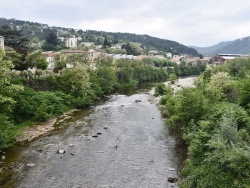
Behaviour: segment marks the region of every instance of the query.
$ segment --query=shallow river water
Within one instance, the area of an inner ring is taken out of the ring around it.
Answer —
[[[174,138],[169,135],[157,106],[153,102],[152,90],[148,89],[136,89],[132,93],[111,95],[108,99],[88,109],[73,112],[66,118],[59,118],[55,125],[56,129],[48,134],[29,142],[22,143],[15,146],[5,152],[7,173],[0,173],[0,187],[7,188],[13,187],[22,188],[155,188],[176,187],[176,185],[167,181],[169,176],[177,176],[178,166],[178,155],[176,154]],[[57,150],[65,150],[65,154],[59,154]],[[140,99],[140,103],[135,101]]]

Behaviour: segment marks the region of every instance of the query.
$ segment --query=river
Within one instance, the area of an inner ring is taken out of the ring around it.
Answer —
[[[22,188],[115,188],[151,188],[178,187],[173,183],[168,183],[168,177],[177,177],[179,158],[175,148],[175,140],[169,133],[165,126],[159,110],[154,101],[152,94],[151,87],[137,88],[127,91],[120,92],[121,94],[110,95],[107,100],[103,101],[98,104],[86,109],[73,112],[66,118],[65,117],[59,118],[55,125],[55,130],[30,142],[24,142],[17,144],[5,151],[4,155],[6,156],[4,169],[0,174],[0,187],[7,188],[13,187]],[[63,154],[59,154],[57,150],[61,150]]]

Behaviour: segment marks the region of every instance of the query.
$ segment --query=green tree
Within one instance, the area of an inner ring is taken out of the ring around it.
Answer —
[[[86,53],[72,53],[74,54],[70,54],[65,57],[65,61],[68,62],[66,63],[72,65],[74,67],[79,64],[85,65],[89,65],[90,63],[90,61]]]
[[[64,56],[60,55],[61,54],[57,54],[54,56],[54,60],[55,66],[53,71],[56,72],[57,72],[65,68],[66,68],[67,64],[66,60],[65,60]]]
[[[143,48],[142,50],[141,45],[140,43],[130,42],[126,43],[128,44],[123,45],[123,48],[126,50],[127,54],[132,55],[136,55],[134,56],[141,55],[143,52]]]
[[[22,30],[19,30],[15,29],[8,25],[3,25],[0,29],[0,35],[4,37],[5,37],[5,45],[13,48],[17,53],[22,54],[23,62],[28,52],[28,45],[29,41],[28,37],[24,36],[22,32]]]
[[[5,55],[4,50],[0,49],[0,89],[1,87],[0,94],[0,114],[2,113],[7,114],[9,115],[12,110],[13,106],[15,103],[15,102],[12,97],[14,93],[18,92],[18,91],[22,90],[22,87],[18,85],[11,84],[11,68],[13,68],[13,66],[12,62],[5,60],[2,59],[6,56]]]
[[[32,68],[35,67],[39,69],[45,70],[48,66],[48,63],[45,58],[42,54],[42,51],[37,50],[37,51],[30,53],[26,56],[25,63],[27,66],[28,67]]]
[[[168,81],[169,80],[172,84],[178,79],[176,75],[177,74],[172,73],[169,75]]]
[[[98,67],[97,72],[97,76],[99,80],[100,85],[104,93],[109,93],[114,90],[114,88],[117,84],[117,79],[116,74],[113,68],[111,67],[109,67],[105,65],[103,66]]]
[[[75,97],[82,97],[82,98],[86,97],[90,89],[89,74],[85,65],[78,65],[72,68],[65,69],[62,71],[59,83],[59,88],[64,92],[70,94]]]
[[[15,71],[16,70],[26,70],[28,68],[24,63],[22,56],[23,55],[18,53],[14,50],[7,50],[9,51],[5,51],[6,56],[5,57],[4,59],[8,61],[11,61],[13,63]]]
[[[44,39],[46,40],[43,46],[42,47],[43,50],[48,51],[56,51],[58,48],[58,44],[59,46],[60,42],[58,38],[56,33],[49,33],[47,37]]]
[[[13,48],[18,52],[19,52],[19,48],[23,48],[27,49],[27,44],[28,46],[29,39],[22,34],[22,30],[18,30],[8,25],[3,25],[0,29],[0,35],[4,37],[5,39],[5,45]]]

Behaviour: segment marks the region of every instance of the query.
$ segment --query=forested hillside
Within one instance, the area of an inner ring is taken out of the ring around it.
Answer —
[[[217,54],[236,54],[249,55],[250,53],[250,37],[244,37],[246,38],[239,39],[232,41],[222,42],[216,45],[208,47],[192,47],[195,49],[200,53],[204,55],[205,56],[213,56]]]
[[[56,27],[51,27],[46,24],[37,23],[26,21],[11,19],[0,18],[0,27],[4,25],[10,25],[19,29],[22,29],[24,35],[29,36],[30,40],[36,43],[40,40],[45,40],[50,33],[55,33],[61,37],[69,37],[70,35],[74,35],[77,37],[81,37],[83,41],[93,42],[97,45],[103,44],[105,37],[108,41],[108,45],[119,43],[125,43],[130,42],[141,43],[143,50],[149,50],[153,49],[166,52],[169,52],[173,54],[188,54],[194,56],[199,56],[198,52],[194,49],[170,40],[162,39],[146,35],[140,35],[128,33],[115,33],[102,31],[86,30],[87,31],[80,30],[76,30],[72,28]]]
[[[189,54],[197,57],[198,56],[199,56],[198,52],[194,49],[178,43],[174,41],[163,39],[158,38],[147,35],[140,35],[128,33],[121,33],[103,32],[98,33],[104,35],[112,36],[113,38],[114,39],[125,42],[129,42],[131,41],[140,43],[144,46],[148,47],[152,47],[158,50],[164,51],[166,52],[170,52],[174,54]],[[95,31],[87,31],[90,33],[96,33]]]

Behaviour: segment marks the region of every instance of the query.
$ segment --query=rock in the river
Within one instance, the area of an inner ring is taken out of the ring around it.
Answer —
[[[176,169],[174,168],[168,168],[168,171],[176,171]]]
[[[66,153],[66,151],[61,149],[59,151],[58,149],[58,154],[62,154]]]
[[[29,163],[25,166],[29,167],[33,167],[37,164],[31,163]]]
[[[0,162],[0,167],[3,167],[5,163],[4,162]]]
[[[73,147],[75,145],[73,144],[69,144],[70,147]]]
[[[104,129],[108,129],[108,127],[104,127]]]
[[[98,136],[99,135],[94,135],[91,137],[97,138]]]
[[[141,102],[141,100],[135,100],[136,103]]]
[[[168,177],[168,182],[173,183],[177,182],[178,180],[178,178],[176,177]]]
[[[97,135],[101,135],[103,133],[98,132]]]
[[[36,149],[37,152],[43,152],[43,149],[41,148]]]
[[[1,159],[4,160],[7,158],[4,156],[2,156]]]

